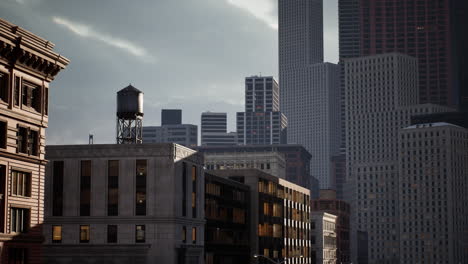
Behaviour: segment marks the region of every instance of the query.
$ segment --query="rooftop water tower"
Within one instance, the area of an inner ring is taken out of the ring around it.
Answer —
[[[143,109],[143,93],[131,85],[130,85],[125,88],[117,92],[117,144],[142,144],[142,131]]]

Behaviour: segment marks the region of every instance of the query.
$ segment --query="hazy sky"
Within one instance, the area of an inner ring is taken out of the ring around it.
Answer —
[[[87,143],[89,133],[94,134],[95,143],[115,143],[115,126],[116,92],[130,83],[144,92],[144,125],[159,125],[161,108],[179,108],[183,110],[183,122],[199,125],[202,111],[228,112],[229,128],[234,130],[235,112],[243,111],[244,89],[244,77],[257,74],[278,76],[277,57],[277,0],[56,0],[0,0],[0,17],[20,26],[56,44],[56,51],[70,59],[71,63],[51,85],[49,125],[47,139],[47,144],[66,144]],[[337,0],[324,0],[325,61],[336,62],[338,55]]]

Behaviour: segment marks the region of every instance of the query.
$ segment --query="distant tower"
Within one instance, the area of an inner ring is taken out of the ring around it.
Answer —
[[[142,144],[142,131],[143,109],[143,93],[131,85],[130,85],[125,88],[117,92],[117,144]]]

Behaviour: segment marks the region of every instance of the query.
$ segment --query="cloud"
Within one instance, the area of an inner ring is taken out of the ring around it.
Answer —
[[[102,42],[106,44],[123,50],[130,54],[141,58],[147,60],[154,61],[153,57],[147,52],[147,50],[140,46],[127,40],[114,37],[108,34],[102,33],[96,31],[91,27],[87,25],[71,21],[65,18],[61,17],[52,17],[53,22],[64,27],[73,33],[79,36],[96,40]],[[22,0],[16,0],[19,1],[24,1]]]
[[[275,14],[275,4],[270,0],[227,0],[228,3],[236,7],[248,12],[252,15],[258,19],[262,21],[272,28],[276,30],[278,29],[278,23],[277,18]]]

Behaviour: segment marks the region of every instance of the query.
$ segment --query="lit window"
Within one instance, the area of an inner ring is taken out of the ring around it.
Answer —
[[[137,225],[136,228],[136,242],[139,243],[144,243],[145,241],[145,226],[143,225]]]
[[[88,243],[90,240],[90,226],[88,225],[81,225],[80,228],[80,243]]]
[[[55,243],[61,243],[62,239],[62,226],[53,226],[52,229],[52,242]]]
[[[197,236],[197,231],[196,227],[192,227],[192,243],[195,244],[196,244]]]

